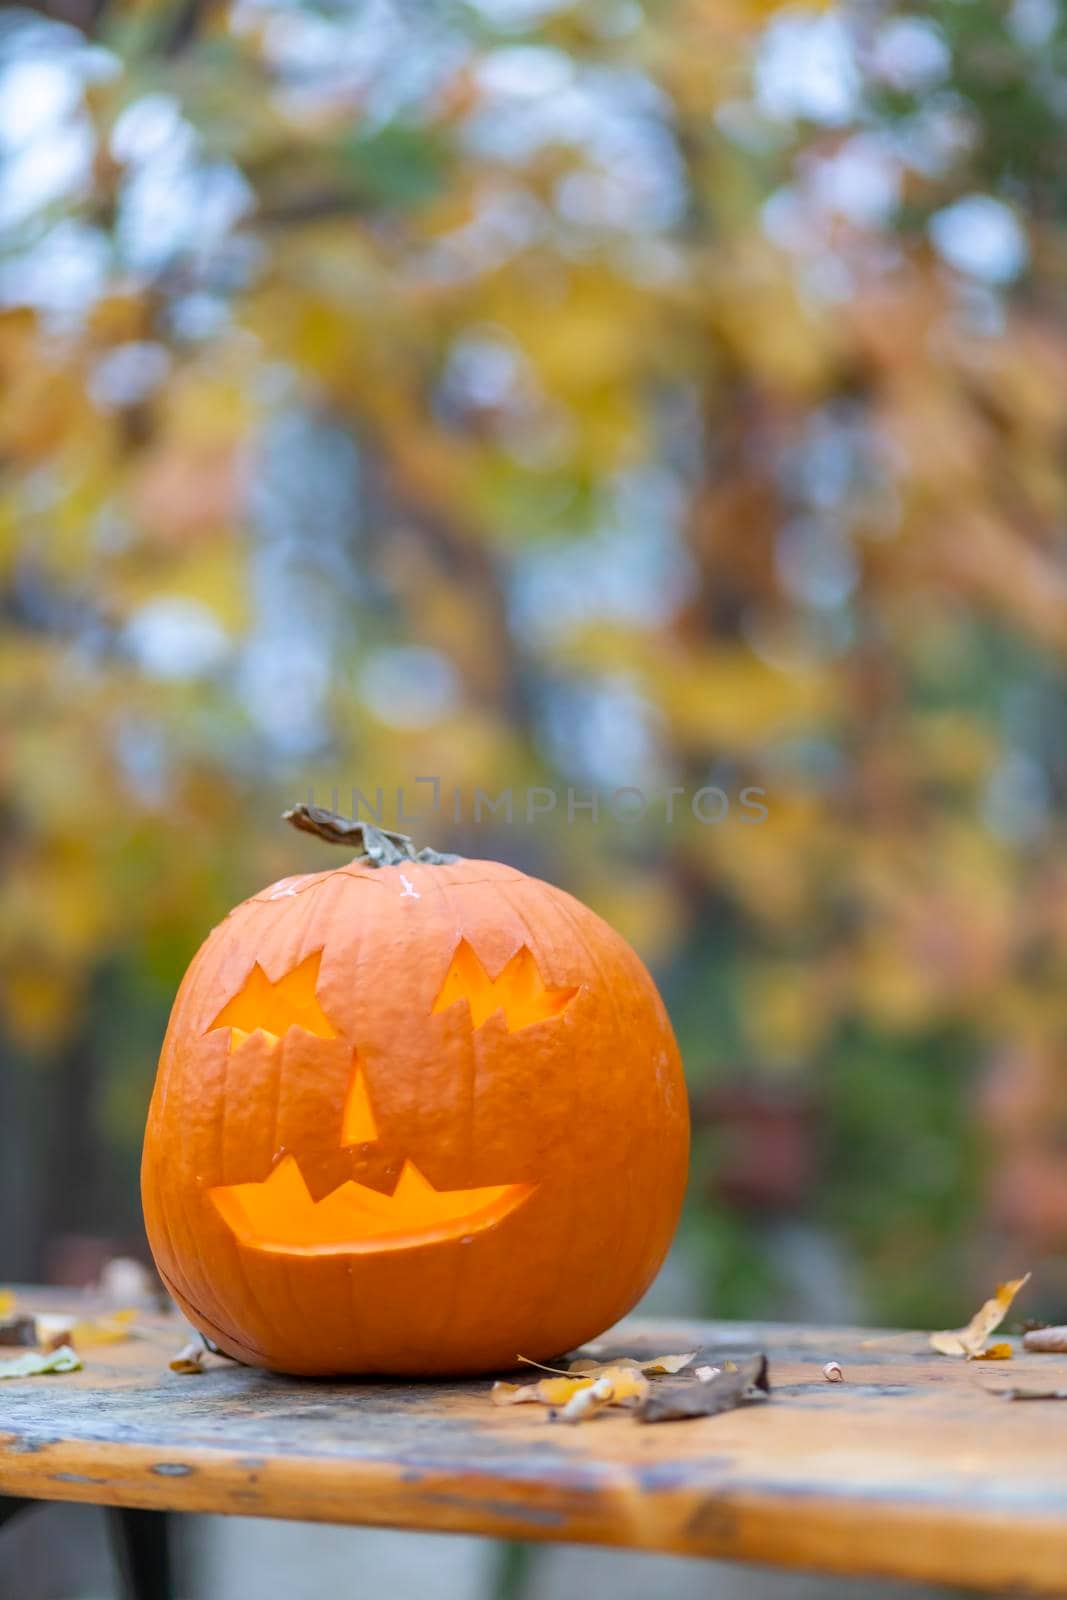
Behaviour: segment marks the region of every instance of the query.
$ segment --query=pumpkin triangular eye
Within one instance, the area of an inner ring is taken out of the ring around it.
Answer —
[[[343,1147],[359,1144],[376,1142],[378,1137],[376,1124],[364,1075],[357,1062],[346,1100],[343,1114],[341,1143]]]
[[[295,967],[275,981],[256,962],[239,990],[224,1006],[210,1025],[209,1031],[227,1027],[231,1029],[231,1051],[251,1033],[261,1030],[274,1040],[281,1038],[291,1026],[297,1026],[319,1037],[331,1039],[337,1037],[337,1032],[320,1006],[316,992],[322,950],[311,954]]]
[[[514,954],[497,977],[491,978],[471,945],[464,938],[458,945],[432,1009],[435,1015],[461,1000],[469,1003],[473,1027],[477,1029],[495,1013],[502,1012],[508,1031],[514,1031],[560,1014],[578,991],[576,987],[554,988],[545,985],[531,951],[524,945]]]

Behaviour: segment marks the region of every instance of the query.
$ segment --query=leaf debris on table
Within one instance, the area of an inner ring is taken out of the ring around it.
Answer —
[[[204,1370],[203,1361],[209,1350],[201,1339],[195,1339],[188,1342],[169,1363],[170,1370],[179,1374],[186,1375],[201,1374]]]
[[[45,1355],[67,1348],[81,1349],[124,1341],[138,1332],[134,1324],[139,1312],[135,1309],[117,1309],[90,1316],[81,1315],[77,1312],[20,1312],[14,1291],[0,1290],[0,1347],[23,1347],[40,1351]],[[69,1370],[61,1367],[47,1369],[56,1371]]]
[[[596,1372],[546,1377],[533,1384],[521,1385],[505,1382],[495,1382],[491,1391],[491,1401],[497,1405],[512,1405],[526,1403],[539,1403],[553,1408],[566,1406],[581,1393],[598,1386],[603,1403],[624,1404],[642,1398],[649,1388],[648,1381],[637,1366],[618,1364],[597,1366]]]
[[[736,1364],[732,1363],[710,1379],[653,1386],[645,1400],[638,1405],[635,1415],[643,1424],[715,1415],[766,1399],[770,1393],[769,1369],[766,1354],[758,1353]]]
[[[949,1356],[976,1359],[983,1356],[988,1338],[1001,1323],[1016,1296],[1029,1280],[1030,1272],[1021,1277],[998,1285],[994,1295],[983,1304],[965,1327],[955,1330],[945,1330],[929,1334],[929,1343],[936,1352]]]
[[[122,1309],[91,1317],[81,1317],[76,1314],[44,1313],[36,1317],[37,1343],[44,1349],[51,1349],[63,1344],[69,1344],[81,1349],[124,1341],[134,1334],[133,1323],[138,1314],[137,1309]]]
[[[570,1362],[568,1368],[569,1374],[594,1375],[623,1368],[633,1369],[647,1375],[675,1375],[694,1360],[696,1351],[686,1353],[643,1358],[621,1357],[606,1363],[586,1358],[578,1358]]]
[[[740,1362],[726,1361],[720,1366],[700,1361],[700,1351],[646,1358],[620,1357],[604,1362],[581,1356],[570,1362],[567,1370],[545,1367],[546,1376],[528,1385],[498,1380],[489,1394],[493,1404],[500,1406],[534,1403],[549,1408],[550,1420],[571,1423],[584,1421],[609,1406],[625,1407],[641,1421],[661,1421],[716,1414],[768,1395],[767,1358],[760,1353]],[[520,1357],[528,1365],[541,1365]]]
[[[0,1380],[66,1373],[81,1370],[83,1365],[77,1353],[68,1345],[62,1345],[50,1351],[29,1351],[21,1356],[0,1361]]]
[[[554,1421],[575,1424],[587,1419],[604,1407],[619,1402],[613,1380],[607,1377],[600,1377],[578,1389],[560,1410],[551,1414]]]

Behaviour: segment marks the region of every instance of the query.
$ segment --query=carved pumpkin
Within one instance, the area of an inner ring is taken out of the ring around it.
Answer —
[[[225,1351],[249,1363],[294,1373],[456,1373],[508,1368],[520,1354],[543,1361],[598,1334],[630,1308],[652,1279],[671,1241],[687,1176],[688,1114],[678,1052],[662,1002],[648,973],[627,943],[572,896],[501,864],[415,854],[405,840],[300,807],[290,819],[327,837],[362,839],[369,855],[331,871],[281,881],[238,907],[209,937],[188,969],[171,1014],[149,1116],[142,1174],[146,1225],[160,1274],[186,1316]]]

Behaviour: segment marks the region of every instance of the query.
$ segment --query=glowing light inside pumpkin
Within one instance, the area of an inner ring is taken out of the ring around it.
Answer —
[[[491,978],[471,945],[464,938],[458,945],[432,1009],[433,1015],[444,1011],[461,1000],[468,1001],[473,1027],[477,1029],[496,1013],[502,1012],[508,1031],[513,1032],[560,1014],[578,992],[576,987],[554,988],[545,985],[531,951],[525,946],[520,947],[496,978]]]
[[[208,1191],[215,1208],[239,1241],[258,1250],[305,1254],[348,1253],[408,1247],[466,1237],[493,1225],[517,1207],[534,1189],[530,1184],[493,1185],[438,1191],[411,1160],[406,1161],[392,1195],[348,1179],[316,1202],[294,1155],[286,1153],[263,1181],[218,1186]],[[523,945],[493,979],[470,945],[461,939],[432,1009],[435,1014],[466,1000],[474,1029],[500,1013],[510,1032],[561,1014],[578,989],[546,987],[531,951]],[[322,953],[320,949],[274,981],[257,963],[210,1027],[230,1029],[230,1053],[254,1033],[261,1033],[273,1046],[292,1026],[331,1040],[339,1035],[319,1003],[316,990]],[[357,1060],[343,1109],[340,1142],[342,1147],[375,1142],[379,1136],[366,1080]]]
[[[388,1195],[349,1180],[316,1202],[311,1196],[295,1157],[286,1154],[265,1181],[211,1189],[211,1201],[240,1242],[258,1249],[310,1255],[405,1248],[469,1236],[500,1221],[532,1192],[533,1185],[516,1184],[438,1191],[410,1160],[405,1163],[394,1192]]]
[[[343,1115],[341,1144],[345,1146],[375,1142],[378,1137],[376,1124],[364,1076],[358,1064],[346,1099]]]
[[[321,948],[274,982],[256,962],[239,990],[225,1005],[210,1025],[209,1031],[227,1027],[231,1030],[230,1054],[254,1032],[262,1032],[271,1044],[276,1044],[291,1026],[297,1026],[314,1035],[329,1039],[337,1037],[337,1032],[320,1006],[316,991],[322,952]]]

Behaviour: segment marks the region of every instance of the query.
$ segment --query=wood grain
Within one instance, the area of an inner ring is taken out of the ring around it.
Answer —
[[[595,1542],[632,1548],[947,1582],[995,1590],[1026,1588],[1050,1594],[1067,1591],[1067,1403],[1007,1401],[991,1391],[1021,1382],[1067,1387],[1067,1357],[1019,1354],[1009,1363],[975,1365],[932,1355],[922,1335],[758,1326],[630,1321],[601,1344],[615,1354],[711,1349],[722,1355],[767,1349],[774,1392],[768,1403],[712,1418],[646,1427],[613,1412],[575,1429],[553,1424],[534,1407],[493,1408],[487,1381],[416,1384],[294,1380],[222,1363],[192,1378],[170,1373],[166,1362],[183,1340],[175,1324],[147,1318],[144,1338],[87,1352],[82,1374],[0,1383],[0,1492],[38,1498],[474,1533],[512,1538]],[[828,1384],[820,1369],[830,1359],[841,1362],[846,1381]]]

